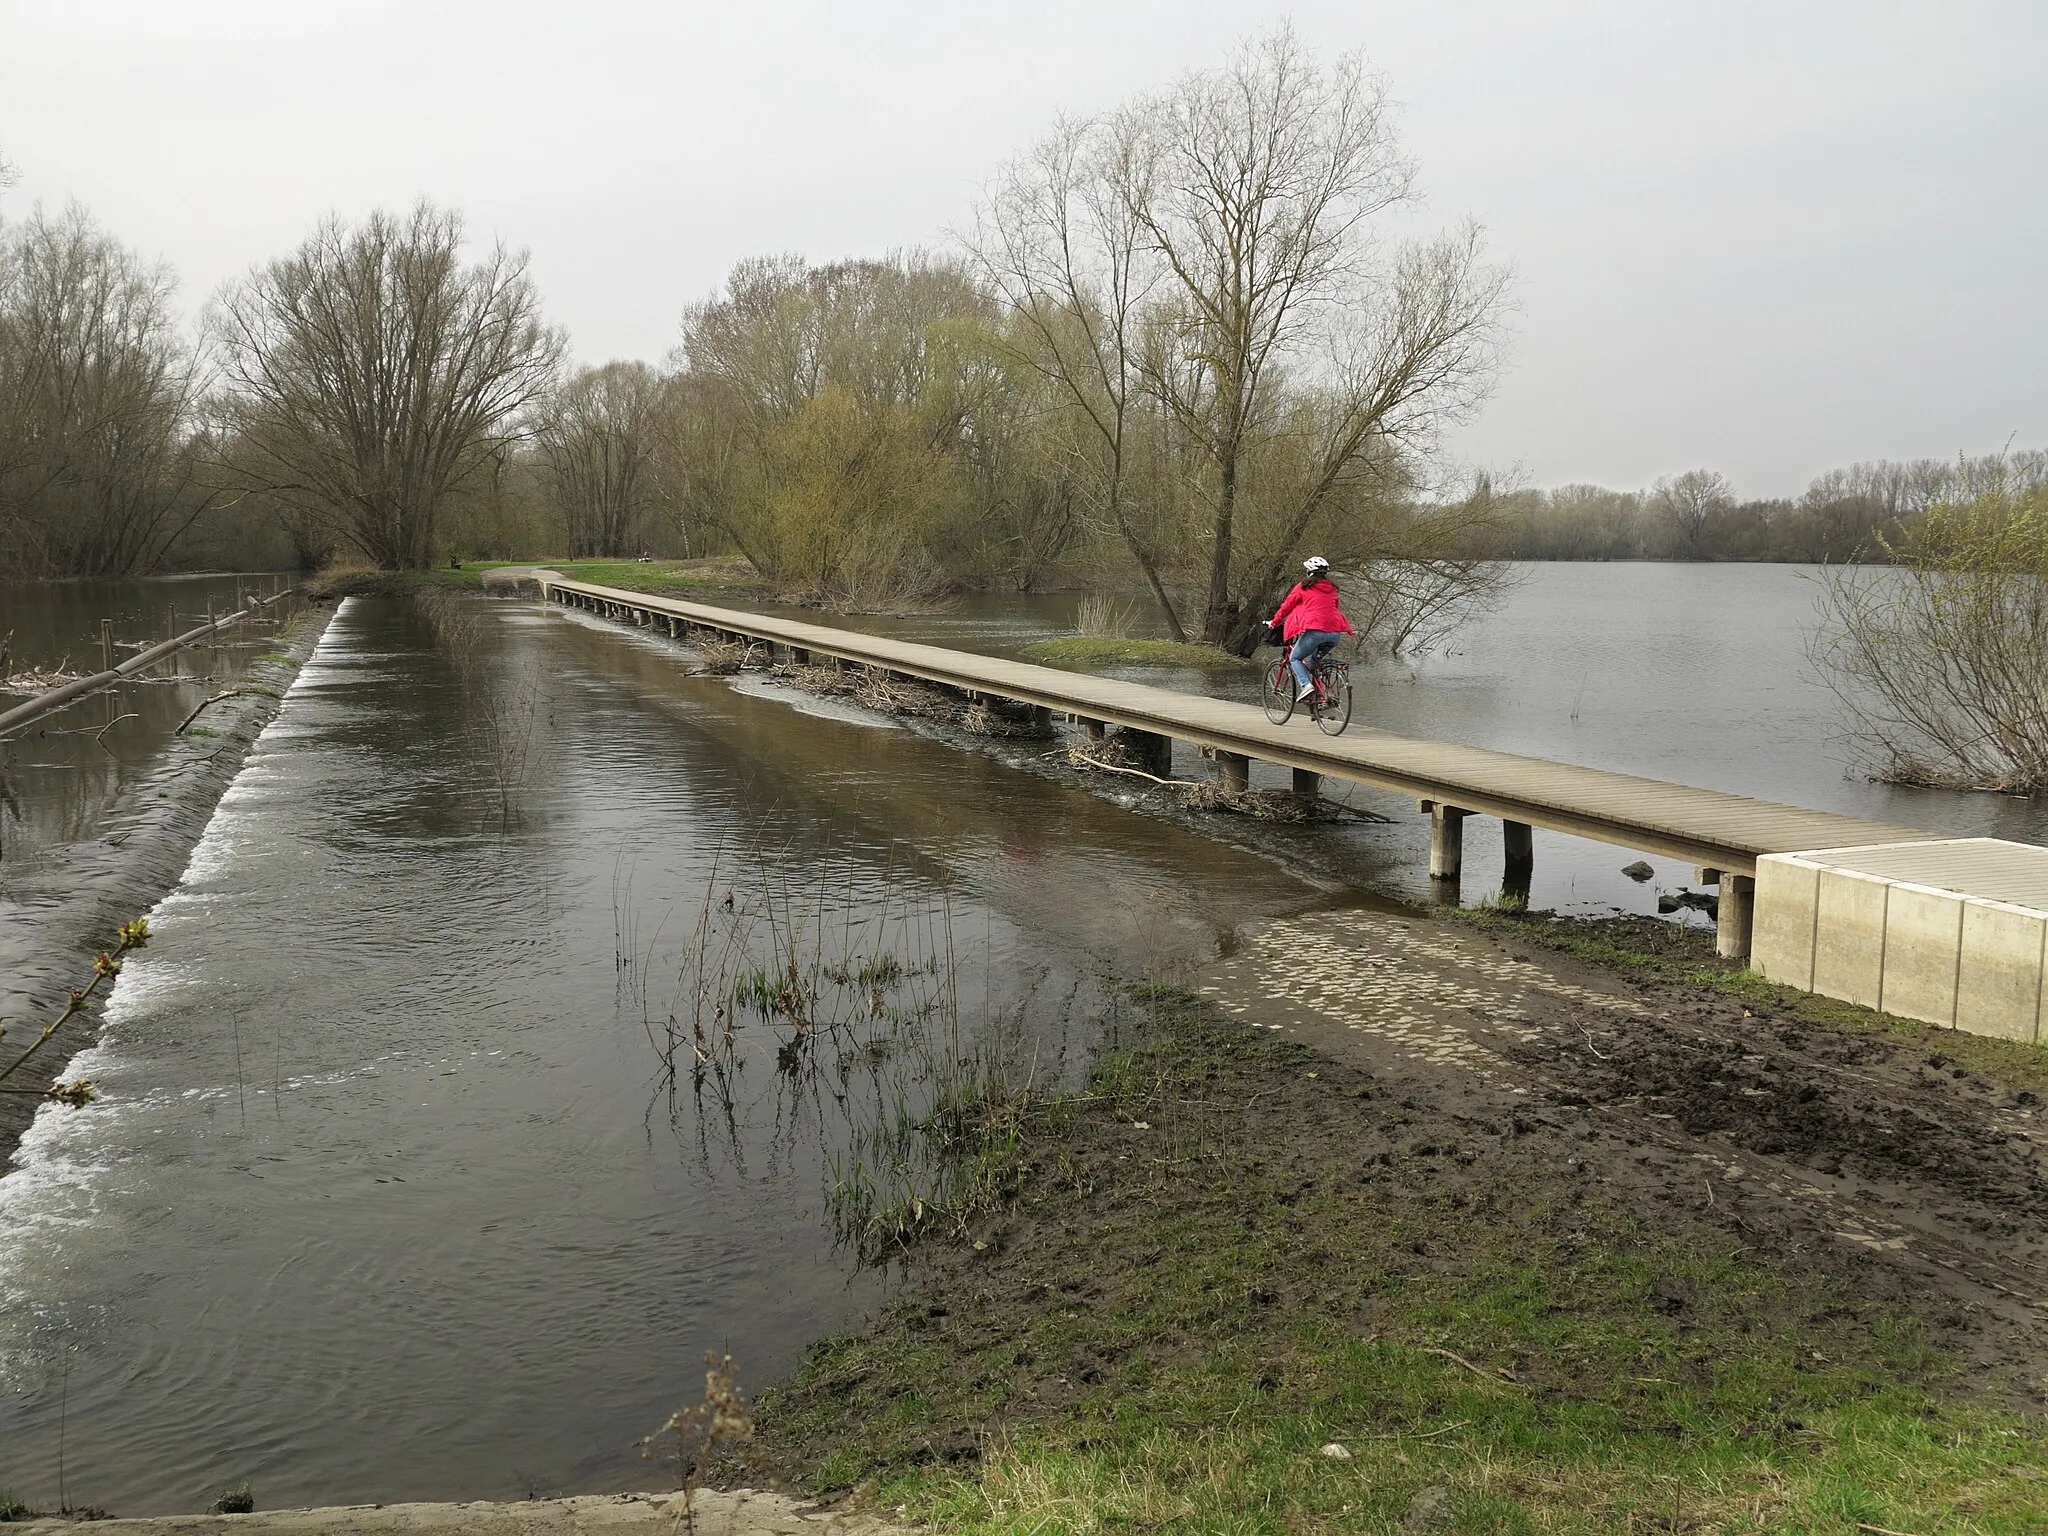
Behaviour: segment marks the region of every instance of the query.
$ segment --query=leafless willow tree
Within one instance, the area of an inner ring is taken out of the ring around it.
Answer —
[[[119,574],[150,566],[204,507],[207,499],[194,489],[190,427],[194,375],[171,309],[172,276],[119,244],[75,206],[54,217],[38,212],[0,234],[0,562],[40,573],[75,575]]]
[[[1814,658],[1844,703],[1880,777],[1893,782],[2032,794],[2048,788],[2048,487],[2012,478],[2002,483],[1980,471],[1976,495],[1931,506],[1880,539],[1888,566],[1834,567],[1823,577]]]
[[[1697,469],[1657,480],[1650,490],[1650,503],[1654,512],[1669,522],[1678,539],[1681,558],[1699,558],[1703,550],[1706,532],[1715,517],[1735,505],[1732,487],[1724,475],[1714,470]]]
[[[1065,124],[1001,173],[970,242],[982,268],[1017,316],[1022,355],[1054,382],[1078,422],[1073,437],[1092,508],[1118,533],[1146,578],[1173,633],[1226,642],[1273,597],[1302,542],[1406,489],[1403,457],[1425,450],[1433,430],[1471,408],[1489,389],[1497,363],[1507,274],[1484,261],[1477,229],[1381,251],[1383,217],[1415,200],[1413,166],[1400,151],[1385,84],[1355,53],[1322,68],[1287,27],[1244,47],[1224,70],[1200,73],[1103,117]],[[1170,593],[1172,575],[1187,576],[1194,613]]]
[[[569,554],[580,557],[628,555],[636,552],[655,497],[652,464],[664,432],[668,385],[657,371],[641,362],[614,362],[580,371],[558,390],[541,416],[536,435],[554,510],[567,532]]]
[[[813,266],[799,258],[762,258],[738,264],[718,298],[687,311],[676,366],[673,452],[664,454],[664,472],[677,488],[674,512],[720,531],[786,597],[838,606],[891,608],[916,604],[950,585],[1044,561],[1064,515],[1060,498],[1031,483],[1037,464],[1018,442],[1026,406],[990,338],[1001,317],[998,301],[957,261],[914,252],[884,260]]]
[[[525,255],[497,246],[473,263],[464,263],[462,218],[423,202],[404,218],[379,211],[355,227],[330,217],[294,252],[225,289],[211,311],[209,330],[225,387],[224,408],[233,448],[227,468],[243,482],[328,523],[363,556],[385,568],[418,568],[435,562],[440,514],[452,489],[485,466],[550,387],[564,349],[561,335],[544,324]]]

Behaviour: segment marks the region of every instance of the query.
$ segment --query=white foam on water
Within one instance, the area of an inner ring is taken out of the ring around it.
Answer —
[[[99,1217],[105,1182],[118,1166],[106,1149],[117,1144],[122,1121],[173,1100],[213,1096],[228,1090],[209,1088],[109,1094],[81,1110],[43,1102],[12,1156],[13,1169],[0,1178],[0,1386],[8,1379],[6,1359],[23,1342],[17,1331],[30,1326],[37,1305],[55,1295],[61,1275],[42,1272],[47,1264],[64,1265],[68,1244],[52,1243],[52,1234],[91,1230]],[[268,854],[251,846],[252,807],[266,799],[271,770],[263,746],[284,713],[281,709],[253,744],[250,757],[226,789],[196,844],[178,884],[154,906],[148,917],[160,933],[174,933],[223,899],[192,888],[218,880],[239,860]],[[101,1008],[102,1035],[66,1065],[65,1080],[116,1081],[138,1065],[122,1052],[121,1030],[163,1012],[181,994],[206,983],[187,963],[144,952],[130,958]],[[310,673],[340,674],[324,660],[343,650],[335,631],[355,599],[347,599],[286,692],[287,702]]]
[[[179,883],[157,910],[176,900],[187,886],[217,882],[238,857],[255,856],[244,835],[250,820],[249,812],[268,798],[271,787],[282,782],[280,771],[270,759],[274,731],[282,737],[297,733],[295,724],[279,731],[288,711],[282,707],[258,736],[241,770],[226,788],[193,850]],[[318,643],[285,692],[285,706],[314,672],[336,673],[329,660],[344,649],[336,630],[357,598],[345,599]]]
[[[727,679],[732,690],[743,695],[783,703],[797,712],[822,718],[881,729],[902,729],[900,722],[890,716],[841,700],[740,674]]]

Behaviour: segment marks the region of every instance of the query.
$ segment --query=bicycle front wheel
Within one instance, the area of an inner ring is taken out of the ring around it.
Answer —
[[[1276,725],[1287,723],[1295,709],[1295,691],[1293,677],[1283,654],[1282,658],[1264,673],[1262,688],[1262,704],[1268,719]]]
[[[1341,734],[1350,722],[1352,710],[1352,688],[1347,673],[1338,673],[1326,678],[1327,696],[1326,702],[1314,715],[1316,725],[1327,735],[1334,736]]]

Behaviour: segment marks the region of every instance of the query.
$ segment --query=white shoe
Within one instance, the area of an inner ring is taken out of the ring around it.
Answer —
[[[1295,701],[1297,705],[1312,701],[1315,696],[1315,688],[1311,686],[1300,691],[1297,695]]]

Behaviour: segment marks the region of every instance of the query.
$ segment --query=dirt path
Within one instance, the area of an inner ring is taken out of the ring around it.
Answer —
[[[1387,912],[1351,909],[1285,920],[1258,931],[1204,976],[1198,990],[1230,1015],[1417,1090],[1413,1153],[1450,1134],[1540,1129],[1569,1141],[1568,1166],[1673,1228],[1705,1223],[1739,1233],[1750,1248],[1779,1257],[1842,1249],[1868,1286],[1944,1324],[1983,1365],[2014,1366],[2048,1400],[2048,1124],[2039,1095],[1999,1084],[1952,1061],[1933,1030],[1922,1040],[1842,1031],[1749,1008],[1697,986],[1633,984],[1611,972],[1505,938]]]

